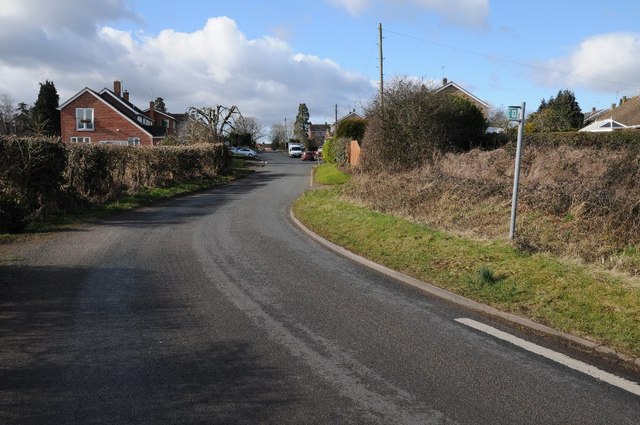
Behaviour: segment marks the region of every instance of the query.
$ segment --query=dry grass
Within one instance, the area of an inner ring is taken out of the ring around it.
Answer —
[[[640,252],[633,247],[640,245],[640,186],[637,182],[640,175],[640,153],[633,147],[615,149],[558,147],[526,147],[523,154],[517,234],[519,247],[530,252],[548,252],[565,257],[571,257],[635,275],[640,272]],[[508,235],[514,164],[514,148],[510,146],[488,152],[477,150],[464,154],[447,154],[419,170],[398,174],[357,174],[345,189],[345,196],[369,208],[407,218],[415,222],[461,235],[482,239],[504,238]]]

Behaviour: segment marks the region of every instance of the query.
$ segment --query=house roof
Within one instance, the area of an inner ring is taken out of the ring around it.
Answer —
[[[337,123],[339,123],[345,120],[354,119],[365,119],[362,116],[354,111],[351,111],[350,113],[344,116],[337,120]]]
[[[112,92],[106,89],[99,93],[87,87],[86,87],[75,95],[58,107],[58,110],[62,110],[82,95],[86,93],[90,94],[110,108],[114,110],[124,118],[134,124],[153,137],[162,137],[164,134],[156,136],[154,133],[155,131],[152,126],[143,125],[137,121],[137,114],[135,111],[137,108],[131,104],[132,108],[128,106],[126,102],[122,98],[122,102],[117,102],[117,96]],[[105,90],[112,95],[104,94]],[[139,115],[144,115],[141,110]],[[163,131],[166,131],[163,126]]]
[[[105,88],[100,92],[100,96],[106,101],[119,111],[135,121],[140,117],[148,118],[144,112],[132,103],[118,96],[112,91]]]
[[[630,128],[625,125],[610,118],[598,121],[596,121],[580,129],[579,131],[592,132],[599,132],[612,131],[621,129]]]
[[[640,96],[635,96],[625,100],[624,98],[619,105],[614,107],[602,110],[590,115],[585,122],[596,121],[606,117],[615,121],[628,127],[640,125]]]
[[[443,85],[434,91],[437,92],[435,93],[447,90],[452,88],[461,92],[485,108],[490,108],[489,104],[476,96],[459,85],[452,81],[450,81]]]
[[[309,128],[309,131],[315,132],[316,131],[327,131],[330,127],[330,125],[328,124],[311,124]]]
[[[172,120],[176,120],[178,119],[174,116],[177,114],[172,114],[164,112],[154,109],[154,113],[162,115]],[[150,110],[150,108],[148,108],[143,111],[143,113],[146,115]]]

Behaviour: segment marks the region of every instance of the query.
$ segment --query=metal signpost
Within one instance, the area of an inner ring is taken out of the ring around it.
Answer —
[[[524,124],[525,108],[526,104],[524,101],[521,106],[509,106],[507,113],[507,116],[510,121],[519,121],[517,140],[517,144],[515,164],[514,179],[511,216],[509,238],[513,240],[515,236],[516,216],[518,197],[519,178],[522,149],[522,144]]]

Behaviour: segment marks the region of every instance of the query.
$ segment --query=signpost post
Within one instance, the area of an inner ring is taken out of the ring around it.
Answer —
[[[509,106],[507,113],[507,116],[510,121],[519,121],[518,131],[514,177],[511,217],[509,234],[509,238],[513,240],[515,236],[516,217],[518,197],[519,181],[520,167],[522,151],[522,145],[525,109],[526,103],[524,102],[519,106]]]

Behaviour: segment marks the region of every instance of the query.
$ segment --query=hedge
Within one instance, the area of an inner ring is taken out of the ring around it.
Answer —
[[[143,187],[161,187],[175,181],[185,181],[216,176],[229,170],[231,160],[226,147],[221,144],[211,144],[163,147],[137,147],[59,143],[52,139],[16,138],[0,138],[0,232],[17,232],[31,221],[49,212],[62,211],[81,206],[97,205],[112,201],[124,193],[132,193]]]

